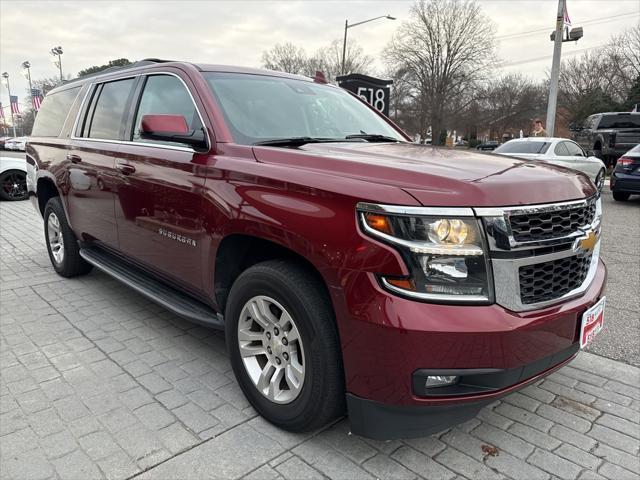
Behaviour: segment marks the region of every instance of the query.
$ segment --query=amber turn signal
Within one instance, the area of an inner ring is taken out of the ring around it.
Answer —
[[[390,278],[386,277],[385,279],[387,283],[391,285],[404,290],[415,291],[416,289],[412,279],[408,278]]]
[[[387,216],[372,213],[368,213],[364,216],[368,226],[377,231],[387,234],[391,235],[392,233],[391,225]]]

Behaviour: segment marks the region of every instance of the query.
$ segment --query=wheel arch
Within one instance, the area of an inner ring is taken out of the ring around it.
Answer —
[[[36,190],[36,194],[38,202],[38,207],[40,212],[44,217],[44,211],[48,201],[52,198],[57,196],[60,197],[60,193],[53,179],[47,176],[41,176],[37,179]],[[65,213],[66,215],[66,208]],[[68,214],[67,219],[68,221]]]
[[[305,256],[293,249],[273,240],[244,233],[231,233],[222,238],[216,250],[214,263],[213,280],[215,300],[220,310],[224,313],[229,292],[233,284],[242,272],[253,265],[267,260],[284,259],[301,266],[317,279],[322,286],[327,296],[331,300],[329,283],[325,277],[327,272],[323,275],[320,268]]]

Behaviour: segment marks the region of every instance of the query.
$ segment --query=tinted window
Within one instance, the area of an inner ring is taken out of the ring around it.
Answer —
[[[201,122],[193,102],[183,83],[176,77],[165,75],[154,75],[147,78],[144,90],[139,105],[134,125],[133,136],[133,141],[155,142],[155,140],[141,139],[139,133],[142,117],[149,114],[166,114],[183,115],[190,130],[196,130],[202,127]],[[171,142],[160,142],[163,143],[173,143]]]
[[[560,156],[569,156],[570,154],[566,146],[566,142],[559,142],[555,147],[554,151],[555,155]]]
[[[551,144],[547,142],[519,141],[511,140],[496,149],[495,152],[500,153],[511,153],[534,154],[545,154]]]
[[[46,96],[36,117],[32,132],[32,136],[51,137],[57,137],[60,133],[73,103],[79,92],[81,87],[73,88],[50,94]]]
[[[603,115],[598,125],[598,129],[615,128],[640,128],[640,113],[636,114],[629,113],[627,114]]]
[[[229,73],[206,73],[205,77],[221,107],[225,118],[234,136],[235,141],[242,144],[251,144],[261,141],[297,137],[317,137],[334,139],[344,139],[346,135],[357,134],[380,134],[400,140],[404,140],[387,122],[364,104],[342,89],[302,80],[272,76]]]
[[[127,101],[134,83],[134,79],[127,79],[103,84],[97,100],[87,136],[91,138],[119,140]]]
[[[572,142],[563,142],[567,150],[571,156],[585,156],[584,151],[576,144]]]

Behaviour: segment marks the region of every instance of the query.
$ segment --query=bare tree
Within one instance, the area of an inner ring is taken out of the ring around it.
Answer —
[[[308,62],[307,55],[303,48],[299,47],[290,42],[286,42],[281,44],[277,44],[269,50],[262,53],[262,63],[263,67],[272,70],[280,71],[295,74],[307,74]]]
[[[635,83],[640,81],[640,24],[612,38],[608,45],[602,51],[602,55],[608,65],[608,74],[609,86],[613,91],[615,96],[619,98],[625,98]]]
[[[334,40],[330,45],[320,48],[313,56],[308,56],[303,48],[298,47],[291,43],[278,44],[262,54],[262,66],[268,69],[303,75],[312,76],[319,70],[323,72],[328,81],[334,81],[336,76],[340,75],[341,66],[342,44],[341,40]],[[367,73],[373,61],[372,57],[364,53],[363,49],[354,41],[348,41],[345,59],[345,68],[347,72]]]
[[[482,110],[482,124],[486,125],[498,138],[509,133],[514,134],[521,129],[527,133],[534,118],[542,115],[546,109],[542,85],[535,84],[529,79],[519,74],[508,74],[487,83],[481,94],[480,103]]]
[[[406,72],[405,77],[414,90],[412,96],[419,104],[419,109],[427,113],[432,128],[434,145],[439,143],[439,134],[447,125],[447,119],[454,108],[461,109],[460,100],[463,96],[468,107],[474,98],[469,93],[489,72],[494,63],[495,47],[493,22],[483,14],[478,3],[473,0],[418,0],[410,9],[410,19],[401,26],[385,51],[385,62],[395,70]]]

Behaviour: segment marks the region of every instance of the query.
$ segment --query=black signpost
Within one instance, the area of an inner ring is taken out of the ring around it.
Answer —
[[[354,93],[362,98],[368,103],[388,117],[389,114],[390,92],[393,81],[380,79],[360,74],[349,74],[342,76],[335,77],[339,86],[349,91]]]

